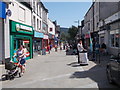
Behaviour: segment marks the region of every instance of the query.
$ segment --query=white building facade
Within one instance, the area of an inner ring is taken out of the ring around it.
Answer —
[[[12,57],[18,49],[19,49],[20,45],[24,45],[27,49],[28,53],[27,51],[27,59],[29,59],[33,57],[33,52],[32,45],[33,47],[32,40],[33,34],[32,19],[32,8],[31,8],[29,3],[25,2],[20,2],[16,0],[11,0],[11,3],[9,5],[9,9],[11,12],[11,16],[9,18],[9,28],[10,26],[9,31],[10,31],[9,34],[9,38],[10,44],[9,42],[10,46],[9,44],[10,50],[10,58],[15,61],[16,61],[16,59],[12,59]],[[8,46],[7,43],[6,45]],[[6,53],[8,52],[7,50]]]
[[[34,41],[33,49],[35,54],[36,52],[39,53],[44,47],[48,45],[48,26],[47,22],[48,14],[48,10],[44,7],[43,3],[39,0],[31,0],[32,14],[32,25],[34,28],[34,40],[33,43]]]
[[[55,26],[52,21],[48,18],[48,22],[47,20],[48,24],[48,31],[49,35],[48,33],[49,39],[49,44],[52,44],[54,47],[55,43],[54,44],[55,40],[54,42],[55,32]]]

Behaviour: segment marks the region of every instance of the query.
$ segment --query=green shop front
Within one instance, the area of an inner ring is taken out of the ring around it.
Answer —
[[[33,45],[32,41],[33,35],[33,28],[34,27],[30,26],[20,23],[12,21],[10,21],[10,56],[13,61],[16,62],[16,61],[15,57],[14,59],[12,58],[18,49],[19,49],[20,45],[24,45],[25,46],[27,50],[26,55],[27,56],[26,60],[33,58]]]

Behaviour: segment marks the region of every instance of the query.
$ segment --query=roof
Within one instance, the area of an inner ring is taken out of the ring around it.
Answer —
[[[93,6],[95,2],[93,2],[91,6],[85,15],[86,16]]]
[[[41,6],[42,6],[47,13],[48,13],[48,9],[45,8],[44,4],[40,1]]]

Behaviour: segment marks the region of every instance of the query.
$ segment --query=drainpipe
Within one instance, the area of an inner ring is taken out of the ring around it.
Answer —
[[[119,43],[118,54],[120,58],[120,24],[118,24],[119,34]],[[118,3],[118,16],[120,19],[120,12],[119,14],[120,10],[120,0]]]
[[[93,59],[92,59],[94,62],[95,58],[95,45],[94,32],[94,6],[95,2],[93,2]]]

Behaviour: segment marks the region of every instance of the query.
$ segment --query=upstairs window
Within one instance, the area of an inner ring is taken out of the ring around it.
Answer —
[[[53,30],[51,27],[50,29],[51,33]]]
[[[19,7],[19,20],[23,22],[25,22],[25,9],[21,7]]]

